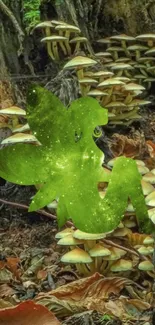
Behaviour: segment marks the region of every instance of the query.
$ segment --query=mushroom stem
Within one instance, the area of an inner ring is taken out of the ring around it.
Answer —
[[[58,50],[57,43],[53,41],[52,45],[53,53],[55,57],[56,60],[59,60],[60,59],[59,56]]]
[[[126,41],[124,40],[121,41],[122,48],[123,48],[125,53],[127,57],[131,58],[131,55],[128,49],[127,48]]]
[[[59,44],[65,56],[66,54],[67,56],[67,52],[65,47],[62,41],[59,41]],[[62,36],[63,36],[63,31],[59,30],[59,35]]]
[[[148,45],[149,47],[153,47],[154,43],[153,44],[153,40],[149,39],[151,40],[148,40]]]
[[[90,275],[90,272],[85,264],[79,263],[77,263],[76,266],[77,269],[80,274],[86,275]]]
[[[51,47],[51,43],[49,42],[47,42],[47,51],[49,55],[52,59],[53,60],[55,60],[55,58],[52,51]],[[47,37],[51,36],[51,32],[50,27],[46,27],[45,29],[45,33],[46,37]]]
[[[131,104],[129,103],[133,100],[133,96],[129,93],[128,94],[124,101],[124,104],[129,105],[127,104]]]

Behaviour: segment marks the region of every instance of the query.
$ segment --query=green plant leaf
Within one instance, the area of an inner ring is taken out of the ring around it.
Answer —
[[[107,123],[107,111],[100,106],[97,100],[90,97],[86,97],[78,99],[72,103],[68,110],[63,105],[56,96],[41,87],[34,86],[29,89],[28,98],[27,119],[33,133],[41,144],[37,146],[25,144],[17,144],[0,150],[0,176],[12,182],[25,185],[42,183],[42,186],[33,199],[30,206],[29,211],[33,211],[39,209],[48,204],[57,197],[59,197],[58,209],[57,212],[59,225],[61,226],[65,223],[67,219],[71,218],[76,226],[81,230],[94,233],[99,232],[107,232],[117,227],[124,213],[127,203],[128,197],[130,197],[136,210],[137,216],[141,224],[148,225],[148,217],[140,182],[140,175],[133,160],[122,157],[117,159],[112,172],[109,178],[109,185],[105,198],[101,199],[98,192],[97,186],[99,181],[103,181],[107,178],[102,167],[104,155],[96,145],[92,137],[93,131],[97,125],[103,125]]]

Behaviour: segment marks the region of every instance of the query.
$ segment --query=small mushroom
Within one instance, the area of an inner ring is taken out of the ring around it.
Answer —
[[[143,244],[147,245],[154,244],[154,240],[151,236],[147,236],[143,241]],[[151,210],[153,210],[152,208]],[[149,209],[149,211],[150,211],[150,210]]]
[[[136,44],[134,45],[132,45],[127,48],[129,51],[134,52],[135,52],[136,60],[137,62],[141,56],[141,54],[139,53],[144,52],[148,50],[148,47],[142,45]]]
[[[119,260],[113,263],[111,267],[110,268],[111,271],[114,272],[120,272],[131,271],[133,267],[132,262],[133,261],[122,259]]]
[[[88,267],[87,269],[87,264],[92,263],[93,260],[92,259],[88,253],[83,250],[79,248],[76,248],[68,252],[61,257],[61,262],[66,263],[75,264],[77,269],[78,270],[80,274],[87,275],[90,273]]]
[[[36,137],[31,134],[19,133],[16,134],[11,136],[5,139],[0,143],[2,144],[6,144],[21,143],[33,143],[40,144],[36,138]]]
[[[155,207],[155,191],[152,192],[148,195],[146,196],[145,201],[147,205],[151,207]]]
[[[80,89],[81,87],[81,92],[82,96],[86,96],[88,93],[91,87],[91,85],[97,84],[98,83],[95,79],[89,78],[83,77],[85,78],[79,79]]]
[[[154,270],[154,265],[148,260],[146,261],[141,261],[143,262],[139,263],[138,268],[139,270],[144,271],[150,271]]]
[[[67,235],[73,234],[74,230],[71,228],[66,228],[60,232],[58,232],[55,236],[56,239],[60,239],[64,237],[65,236],[69,236]]]
[[[106,256],[109,256],[111,253],[109,249],[98,243],[99,244],[97,244],[90,250],[89,251],[89,255],[93,258],[95,258],[95,271],[100,271],[100,267],[102,263],[102,258]]]
[[[51,29],[53,26],[52,22],[50,21],[44,21],[46,22],[42,22],[38,24],[34,27],[34,31],[36,29],[43,29],[45,32],[45,36],[47,37],[51,36]],[[47,51],[49,55],[52,59],[53,60],[55,60],[55,58],[51,49],[51,43],[48,42],[47,45]]]
[[[75,57],[65,64],[64,69],[75,69],[77,73],[78,79],[82,79],[84,78],[84,74],[83,70],[85,67],[89,67],[94,65],[98,63],[94,60],[87,57],[86,57],[79,56]]]
[[[79,52],[81,48],[81,44],[87,45],[86,44],[88,43],[88,39],[86,37],[82,37],[78,36],[79,37],[76,37],[69,41],[71,42],[68,43],[73,44],[77,44],[75,46],[74,53],[75,53]]]
[[[144,196],[148,195],[154,191],[154,187],[148,182],[147,182],[142,179],[141,182],[143,194],[146,195]]]
[[[60,59],[59,56],[57,44],[58,42],[58,44],[63,43],[61,42],[67,40],[67,38],[59,35],[51,35],[53,36],[49,36],[42,39],[41,42],[51,43],[52,45],[53,55],[54,59],[58,60]]]
[[[110,39],[113,40],[120,41],[121,43],[121,45],[125,52],[128,57],[132,56],[130,54],[130,53],[127,48],[127,44],[125,43],[133,41],[136,39],[134,37],[126,35],[127,34],[121,34],[119,35],[111,36]]]
[[[13,115],[24,116],[26,115],[26,111],[16,106],[10,106],[12,107],[5,108],[0,110],[0,114],[7,115]]]
[[[59,240],[57,243],[58,245],[67,246],[75,246],[83,244],[84,242],[85,241],[74,238],[72,234],[68,234],[70,235],[67,235],[63,237],[60,239]]]
[[[14,133],[18,132],[17,133],[19,132],[22,133],[23,132],[30,131],[30,127],[27,122],[25,125],[23,125],[16,127],[11,131]]]
[[[154,249],[153,247],[148,247],[150,246],[145,247],[147,246],[141,246],[141,247],[137,249],[139,253],[145,256],[151,255],[153,253]]]
[[[134,69],[130,64],[124,63],[117,63],[117,64],[111,67],[111,70],[117,73],[117,75],[115,76],[119,77],[123,75],[123,71],[125,75],[125,76],[129,78],[133,76],[127,71],[130,70],[134,70]]]
[[[142,34],[137,36],[136,39],[142,41],[147,42],[147,45],[152,48],[154,46],[155,38],[155,34],[151,33],[147,33],[149,34]]]
[[[151,172],[146,173],[143,177],[143,180],[150,183],[154,185],[155,183],[155,175]]]
[[[70,36],[71,33],[77,33],[79,34],[81,32],[79,28],[75,26],[67,24],[59,24],[61,25],[57,25],[55,28],[55,30],[59,31],[59,33],[62,32],[64,32],[65,40],[65,45],[67,49],[68,55],[71,55],[71,48],[69,44]]]
[[[118,58],[118,52],[124,52],[124,48],[123,47],[115,46],[111,46],[113,47],[108,47],[107,51],[111,53],[113,57],[114,60],[116,61]]]

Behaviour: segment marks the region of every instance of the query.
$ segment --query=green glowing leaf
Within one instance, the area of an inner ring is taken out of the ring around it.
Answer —
[[[42,186],[33,199],[30,206],[29,211],[34,211],[48,204],[58,196],[59,200],[57,212],[59,225],[61,226],[65,223],[67,219],[71,218],[77,227],[81,230],[94,233],[99,232],[106,232],[111,230],[117,226],[123,216],[127,203],[128,197],[130,197],[134,206],[141,225],[148,225],[148,217],[140,182],[140,177],[135,162],[130,159],[118,158],[113,169],[112,173],[108,176],[109,182],[108,190],[104,199],[100,198],[97,187],[99,181],[107,180],[107,176],[104,172],[102,166],[104,155],[96,145],[92,137],[93,131],[97,125],[103,125],[107,123],[107,111],[101,107],[95,99],[88,97],[78,99],[72,103],[68,110],[63,105],[58,98],[46,90],[38,86],[34,86],[29,90],[28,98],[27,119],[31,129],[36,138],[40,141],[41,145],[36,146],[28,144],[17,144],[0,150],[0,176],[14,183],[26,185],[31,184],[42,184]]]

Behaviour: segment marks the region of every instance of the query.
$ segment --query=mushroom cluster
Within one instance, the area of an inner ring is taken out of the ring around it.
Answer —
[[[44,33],[45,37],[41,39],[41,42],[46,44],[47,50],[48,53],[52,60],[60,61],[60,53],[62,53],[63,57],[70,56],[75,53],[82,49],[87,52],[91,54],[90,46],[89,46],[87,38],[84,37],[79,35],[81,31],[77,26],[71,25],[64,22],[62,21],[53,20],[49,21],[45,21],[40,23],[35,26],[33,31],[37,30],[41,29],[40,30],[44,31]]]
[[[24,124],[24,125],[19,122],[20,118],[25,118],[26,114],[26,111],[17,106],[13,106],[0,110],[0,111],[2,115],[8,117],[12,122],[12,124],[11,125],[7,124],[6,127],[11,129],[12,135],[11,135],[4,139],[1,143],[1,145],[4,145],[23,142],[28,143],[36,144],[40,144],[34,135],[32,135],[28,123]]]
[[[147,271],[150,276],[155,277],[155,268],[153,263],[154,243],[155,245],[154,239],[151,235],[139,234],[137,231],[138,227],[134,208],[129,200],[129,202],[124,217],[118,228],[108,233],[92,234],[83,232],[79,230],[75,230],[71,228],[67,228],[56,235],[56,239],[59,239],[58,245],[66,246],[70,249],[62,256],[61,261],[64,263],[75,264],[79,273],[85,276],[89,275],[95,272],[98,272],[105,275],[115,272],[133,272],[136,270]],[[149,216],[153,223],[155,223],[155,189],[153,185],[155,185],[155,170],[150,171],[141,160],[136,160],[139,172],[142,174],[142,179],[141,183],[143,192],[148,208]],[[106,191],[107,183],[99,183],[99,193],[102,198],[104,198]],[[109,174],[113,166],[115,159],[113,159],[107,164],[106,170]]]
[[[155,59],[155,33],[150,33],[148,34],[143,34],[136,37],[132,37],[125,34],[116,35],[98,40],[97,42],[103,45],[105,52],[96,53],[96,57],[102,56],[102,61],[106,67],[111,70],[111,69],[116,71],[117,75],[124,75],[130,78],[134,82],[141,84],[148,89],[151,87],[151,83],[155,81],[155,67],[154,63]],[[124,67],[121,71],[119,67],[120,64],[127,66],[126,70]],[[104,56],[107,52],[109,55]]]
[[[123,71],[126,72],[132,68],[129,64],[120,63],[111,67],[111,71],[102,68],[98,71],[95,71],[95,66],[98,62],[95,60],[88,57],[76,56],[65,64],[64,69],[72,69],[76,71],[79,83],[82,96],[91,96],[96,98],[100,103],[104,107],[108,109],[109,121],[110,124],[124,124],[122,123],[130,124],[134,120],[140,119],[140,115],[138,113],[140,106],[148,105],[150,101],[138,98],[146,88],[138,83],[132,82],[133,80],[126,76],[122,76]],[[116,76],[113,74],[117,72]]]
[[[127,221],[125,218],[116,230],[110,233],[92,234],[83,232],[79,230],[74,230],[71,228],[67,228],[61,231],[56,234],[56,239],[58,239],[58,245],[65,247],[67,247],[67,251],[61,258],[61,262],[75,265],[80,275],[88,276],[96,272],[98,272],[105,275],[118,272],[124,273],[125,272],[134,272],[137,268],[142,271],[148,271],[150,276],[155,276],[154,270],[154,266],[152,262],[152,257],[154,249],[154,240],[151,236],[143,235],[145,234],[132,233],[131,228],[135,227],[135,223],[132,219]],[[123,244],[120,244],[123,237]]]

